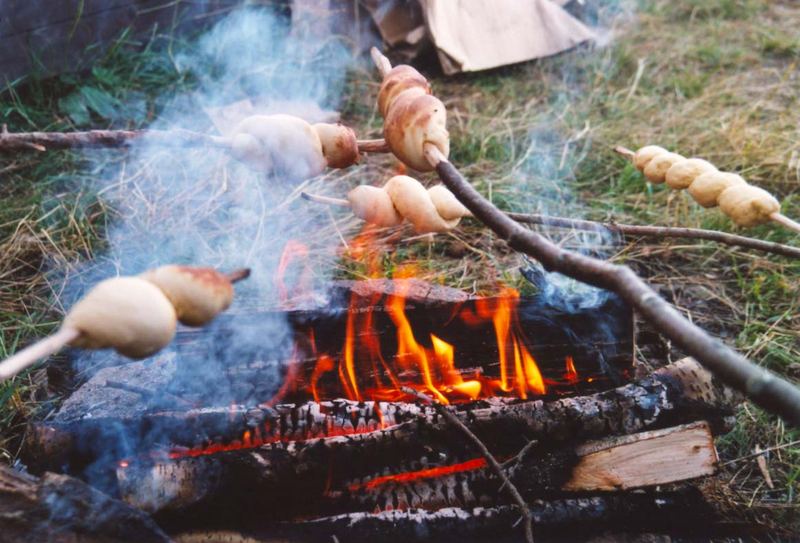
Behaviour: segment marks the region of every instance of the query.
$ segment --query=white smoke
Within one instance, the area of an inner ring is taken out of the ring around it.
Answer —
[[[157,266],[171,263],[215,267],[224,271],[247,266],[253,270],[250,278],[236,285],[236,297],[230,313],[241,313],[276,305],[274,274],[286,241],[314,236],[316,243],[336,247],[339,242],[334,233],[322,229],[316,214],[297,212],[309,206],[298,198],[297,188],[280,177],[254,173],[220,149],[189,147],[165,147],[144,137],[121,159],[118,151],[87,151],[85,156],[95,175],[93,187],[109,207],[104,251],[66,274],[62,303],[66,308],[98,281],[116,275],[133,275]],[[175,66],[183,77],[197,81],[194,92],[162,96],[163,109],[149,127],[162,130],[182,128],[211,133],[215,130],[204,109],[247,99],[259,110],[289,109],[295,114],[314,116],[339,104],[347,73],[356,61],[348,48],[333,36],[292,31],[288,21],[265,9],[245,8],[230,14],[194,43],[173,55]],[[242,358],[273,346],[276,352],[284,350],[289,331],[286,321],[275,316],[255,326],[229,326],[220,341],[228,348],[197,351],[184,363],[192,365],[192,379],[210,384],[208,402],[225,401],[227,391],[219,382],[219,364],[234,353]],[[107,355],[106,353],[76,353],[79,369]],[[277,382],[280,372],[277,364],[273,375]],[[256,403],[268,398],[252,398]]]

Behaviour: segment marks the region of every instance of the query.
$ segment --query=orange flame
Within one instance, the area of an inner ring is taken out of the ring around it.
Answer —
[[[395,273],[394,293],[386,298],[384,307],[396,330],[396,349],[392,358],[384,358],[383,353],[387,345],[382,345],[375,324],[375,310],[382,296],[378,290],[366,300],[353,295],[350,302],[341,354],[336,357],[317,352],[313,331],[309,331],[309,340],[315,365],[304,380],[305,391],[317,402],[328,398],[320,383],[331,382],[323,377],[332,372],[341,387],[339,393],[352,400],[400,401],[409,399],[404,387],[427,393],[443,404],[498,395],[510,396],[526,399],[531,395],[545,395],[553,381],[546,382],[533,356],[527,348],[517,314],[520,293],[511,288],[503,288],[497,297],[476,300],[473,310],[466,306],[455,315],[471,328],[492,325],[497,346],[498,377],[489,377],[474,369],[471,376],[458,368],[456,347],[436,335],[429,334],[430,346],[422,344],[415,333],[406,311],[406,303],[410,285],[406,280],[416,275],[412,268],[406,266]],[[306,245],[290,240],[282,254],[275,279],[282,302],[304,294],[301,290],[308,287],[310,272]],[[379,250],[376,238],[378,230],[366,227],[350,244],[347,254],[371,278],[381,277],[383,251]],[[296,348],[288,367],[287,375],[278,393],[266,403],[274,404],[291,392],[298,391],[299,354]],[[301,274],[293,289],[286,286],[283,279],[292,264],[301,266]],[[577,375],[572,358],[567,358],[564,379],[570,383],[577,382]]]

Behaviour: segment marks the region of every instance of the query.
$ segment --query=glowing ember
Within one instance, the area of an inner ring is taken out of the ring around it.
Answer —
[[[377,477],[361,484],[353,484],[348,487],[351,493],[362,489],[370,490],[389,483],[407,483],[419,480],[437,478],[457,473],[472,471],[485,468],[488,462],[482,457],[457,464],[442,466],[407,472]]]

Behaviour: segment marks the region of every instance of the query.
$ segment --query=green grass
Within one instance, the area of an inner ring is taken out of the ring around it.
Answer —
[[[636,223],[702,227],[735,232],[799,246],[800,237],[770,224],[741,231],[717,210],[703,210],[682,193],[647,184],[639,173],[610,150],[618,144],[634,148],[654,142],[688,156],[704,156],[722,169],[741,171],[750,181],[780,196],[785,214],[800,218],[800,135],[797,128],[800,7],[796,3],[753,0],[642,1],[637,16],[619,21],[615,40],[607,48],[582,48],[552,58],[478,74],[434,79],[433,88],[448,106],[453,160],[480,190],[506,209],[535,210]],[[44,270],[91,257],[101,246],[109,211],[105,203],[85,187],[90,165],[76,153],[0,157],[0,255],[0,356],[51,330],[61,313],[50,293]],[[752,360],[795,379],[800,358],[800,262],[707,244],[645,240],[616,251],[617,260],[635,267],[701,325],[722,334]],[[139,44],[124,38],[87,73],[25,82],[0,95],[0,116],[11,130],[68,130],[87,127],[141,127],[159,115],[162,97],[193,87],[194,80],[174,67],[167,43]],[[476,292],[490,292],[499,280],[523,287],[516,269],[521,260],[489,232],[466,220],[463,228],[431,241],[397,229],[377,232],[378,270],[391,277],[401,265],[414,264],[424,278]],[[776,488],[768,490],[753,460],[725,466],[715,490],[734,516],[745,514],[775,529],[800,528],[793,512],[799,507],[800,448],[775,450],[767,462]],[[0,456],[14,460],[25,421],[48,410],[42,371],[32,371],[0,387]],[[736,428],[719,442],[723,461],[750,454],[756,445],[775,448],[800,438],[800,434],[750,404],[739,411]],[[373,105],[378,83],[370,72],[352,72],[341,106],[345,120],[366,137],[377,137],[381,123]],[[355,182],[379,182],[397,168],[388,157],[371,157],[357,177],[315,185],[318,190],[339,196]],[[365,277],[371,272],[364,260],[345,250],[324,263],[342,276]],[[336,226],[351,240],[358,223],[336,212]]]

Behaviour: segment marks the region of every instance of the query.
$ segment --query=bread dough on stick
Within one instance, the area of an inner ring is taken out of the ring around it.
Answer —
[[[64,319],[63,327],[77,329],[81,335],[69,344],[75,347],[94,349],[113,348],[122,355],[137,359],[149,356],[163,348],[173,339],[176,329],[176,312],[172,304],[163,291],[150,282],[138,277],[116,277],[100,282],[72,307]]]
[[[221,312],[228,308],[232,302],[234,294],[233,286],[227,277],[212,268],[174,265],[166,265],[144,273],[139,276],[152,283],[162,290],[174,307],[179,321],[189,326],[202,326],[208,323]]]

